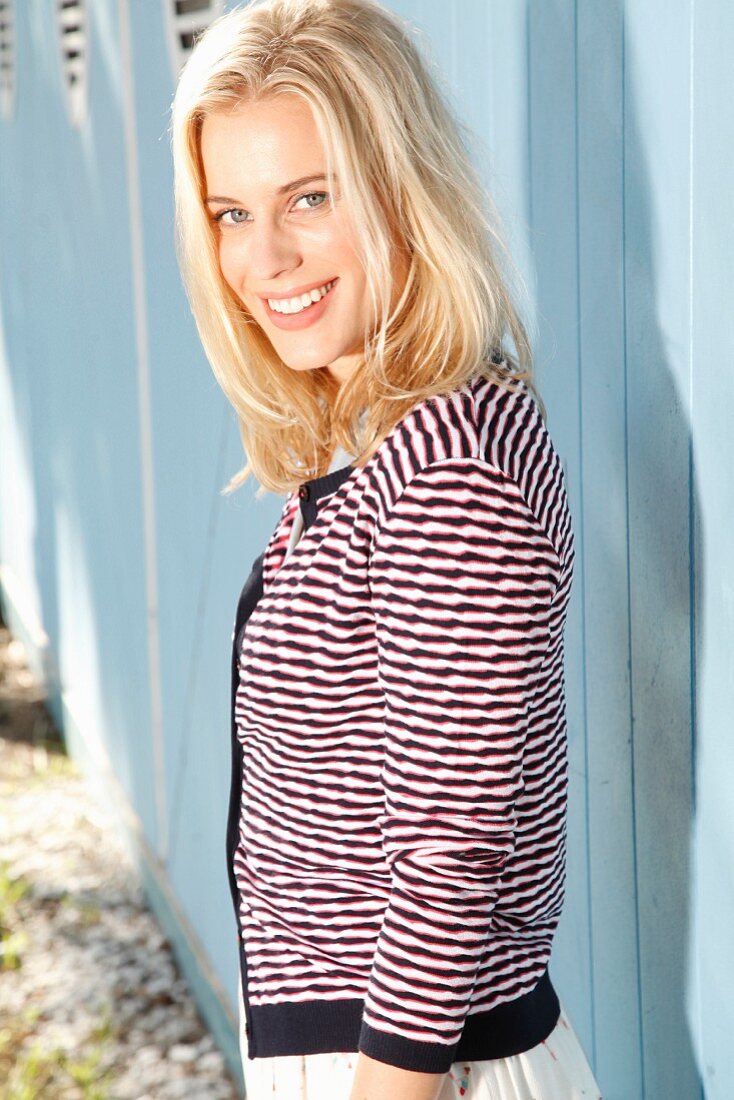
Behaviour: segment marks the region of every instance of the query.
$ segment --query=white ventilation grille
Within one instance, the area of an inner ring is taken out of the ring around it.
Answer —
[[[13,7],[12,0],[0,0],[0,113],[4,119],[9,119],[12,115],[14,107],[15,87],[15,45]]]
[[[197,36],[201,34],[213,20],[223,14],[225,9],[224,0],[163,0],[168,33],[169,51],[173,72],[176,77],[189,55]]]
[[[88,46],[86,6],[83,0],[56,0],[57,16],[57,26],[61,64],[61,72],[67,111],[71,123],[76,127],[82,123],[86,111],[87,99]]]

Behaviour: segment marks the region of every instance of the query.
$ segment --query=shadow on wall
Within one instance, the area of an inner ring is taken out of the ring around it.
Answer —
[[[702,1089],[689,1022],[689,915],[694,887],[691,838],[694,822],[694,666],[704,655],[692,653],[692,569],[702,587],[703,531],[693,563],[691,522],[698,508],[689,417],[689,136],[687,118],[691,92],[686,80],[651,71],[652,20],[642,12],[626,12],[622,3],[574,6],[558,0],[550,5],[529,5],[532,222],[541,344],[553,349],[547,392],[550,422],[568,442],[570,483],[578,538],[570,671],[572,756],[571,791],[581,829],[588,825],[588,867],[574,866],[576,886],[588,875],[589,941],[578,922],[563,937],[564,972],[589,954],[593,1043],[588,1052],[604,1095],[612,1100],[700,1100]],[[675,180],[666,179],[651,150],[663,146],[687,166]],[[688,71],[688,12],[669,34]],[[670,87],[681,100],[673,103],[663,98]],[[680,73],[673,57],[659,62]]]
[[[645,1097],[699,1098],[703,1086],[696,1065],[695,1042],[688,1025],[690,917],[694,881],[691,842],[696,810],[694,798],[695,757],[696,663],[704,656],[692,650],[693,616],[702,610],[692,603],[692,578],[696,570],[699,585],[703,585],[703,530],[693,559],[692,522],[699,509],[688,392],[692,365],[688,354],[690,327],[681,307],[690,305],[687,171],[678,188],[661,187],[661,166],[650,164],[650,146],[639,129],[634,91],[646,61],[637,58],[634,40],[628,35],[624,44],[625,67],[624,256],[630,623],[630,726],[632,735],[635,854],[642,1064]],[[688,126],[679,121],[674,138],[688,152]],[[682,81],[681,120],[694,92]],[[673,258],[675,275],[659,276],[660,262]],[[660,224],[670,227],[662,246],[652,229]],[[669,333],[678,326],[682,340],[672,341]],[[668,332],[662,330],[658,318],[664,313]]]
[[[591,181],[580,215],[581,290],[579,308],[582,383],[584,514],[600,518],[588,554],[599,555],[590,574],[594,584],[604,586],[606,575],[623,577],[626,562],[626,586],[614,595],[621,606],[612,619],[619,635],[608,638],[587,619],[588,640],[599,645],[601,668],[608,652],[615,655],[617,680],[627,688],[628,822],[622,832],[628,839],[634,919],[624,930],[637,941],[627,945],[628,957],[637,956],[637,1035],[629,1034],[645,1099],[699,1100],[701,1083],[687,1017],[692,874],[691,843],[694,813],[693,673],[691,575],[702,560],[691,560],[691,521],[698,504],[693,475],[692,433],[689,418],[689,276],[688,110],[692,93],[685,80],[677,80],[675,108],[665,102],[668,77],[654,73],[653,23],[640,12],[629,19],[621,2],[603,13],[620,31],[621,55],[607,60],[583,45],[595,14],[587,13],[578,40],[584,94],[599,98],[593,107],[579,94],[579,111],[603,129],[587,131],[587,160],[579,162]],[[603,426],[607,400],[615,391],[624,428],[612,450],[613,462],[594,463],[594,427]],[[621,190],[611,212],[593,203],[604,185],[604,165],[592,163],[593,151],[606,143],[622,152],[614,167]],[[594,277],[604,220],[614,216],[621,284],[609,269],[605,286]],[[672,184],[652,151],[663,145],[688,166]],[[688,60],[688,12],[672,33],[673,46]],[[604,868],[592,868],[592,904],[605,906]],[[604,73],[614,68],[621,95],[604,106]],[[610,734],[609,720],[589,710],[588,737]],[[625,504],[611,523],[609,496]],[[595,606],[592,591],[587,591],[585,615]],[[589,784],[590,814],[593,818],[594,782]],[[605,951],[603,939],[592,948],[599,958]],[[602,34],[594,34],[593,46],[605,45]],[[674,57],[658,63],[676,69]],[[595,410],[592,423],[585,415],[588,405]]]

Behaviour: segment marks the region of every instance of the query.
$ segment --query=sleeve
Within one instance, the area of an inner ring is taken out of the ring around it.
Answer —
[[[370,566],[370,588],[376,627],[379,681],[384,700],[384,757],[381,772],[385,808],[380,818],[383,848],[391,873],[390,895],[377,943],[364,1003],[359,1050],[383,1062],[422,1072],[446,1072],[454,1060],[481,960],[488,949],[489,923],[504,865],[514,846],[517,798],[523,784],[523,754],[533,697],[542,689],[542,668],[549,641],[550,606],[560,577],[560,562],[552,544],[512,480],[484,460],[471,458],[436,461],[413,477],[376,532]]]

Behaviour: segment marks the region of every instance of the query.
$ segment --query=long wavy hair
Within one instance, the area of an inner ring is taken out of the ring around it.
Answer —
[[[356,455],[355,466],[362,466],[403,416],[422,399],[455,389],[479,372],[510,389],[521,379],[534,393],[543,417],[546,411],[533,382],[530,341],[513,301],[512,284],[525,288],[502,240],[499,215],[469,158],[470,133],[452,110],[442,90],[440,74],[412,40],[410,25],[372,0],[256,0],[215,20],[197,41],[179,79],[172,106],[171,139],[174,164],[177,254],[188,298],[205,353],[219,383],[236,412],[247,463],[222,490],[228,494],[254,473],[263,492],[288,493],[304,480],[326,473],[336,445]],[[204,202],[206,193],[200,143],[202,124],[207,115],[280,94],[298,94],[309,103],[327,158],[329,175],[335,173],[360,246],[375,324],[365,333],[363,356],[349,378],[340,384],[325,367],[297,372],[283,363],[257,321],[225,282],[219,266],[216,231]],[[395,248],[404,253],[406,277],[396,286]],[[503,344],[510,335],[516,354],[512,356]]]

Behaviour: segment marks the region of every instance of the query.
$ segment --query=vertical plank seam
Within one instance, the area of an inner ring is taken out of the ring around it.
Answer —
[[[626,62],[626,44],[627,34],[626,3],[622,4],[622,42],[621,51],[622,73],[621,87],[622,101],[622,267],[624,275],[622,281],[623,309],[622,313],[624,358],[623,382],[624,390],[624,457],[627,581],[628,681],[630,733],[630,784],[633,839],[632,850],[635,908],[635,943],[637,986],[639,1077],[641,1085],[641,1100],[646,1100],[646,1088],[641,977],[640,928],[640,898],[638,856],[638,836],[636,812],[635,731],[634,708],[634,677],[632,657],[632,616],[630,522],[629,422],[628,318],[626,268],[626,197],[627,193],[626,150],[627,73]]]
[[[573,9],[574,155],[576,300],[577,322],[576,328],[578,407],[578,419],[579,519],[581,552],[578,557],[580,568],[582,683],[584,774],[585,803],[584,808],[588,947],[589,969],[589,1000],[591,1017],[592,1063],[595,1072],[598,1058],[596,1028],[593,918],[590,815],[588,672],[587,660],[585,540],[584,505],[584,414],[582,354],[581,265],[580,159],[579,148],[579,37],[578,0],[574,0]]]
[[[695,68],[695,28],[696,0],[690,0],[689,49],[689,91],[690,99],[689,122],[689,406],[689,452],[688,456],[689,496],[689,564],[691,715],[691,798],[693,814],[691,825],[691,841],[695,835],[695,823],[697,808],[697,745],[698,741],[697,718],[697,652],[696,637],[698,613],[696,596],[697,566],[696,514],[694,432],[694,387],[693,383],[694,363],[694,240]],[[697,941],[690,926],[691,907],[689,905],[689,950],[694,956],[688,972],[694,976],[694,1000],[697,1037],[692,1047],[698,1046],[701,1067],[706,1065],[705,1048],[705,1033],[701,1012],[701,973],[697,953]],[[703,1075],[699,1070],[700,1100],[704,1100],[705,1092]],[[695,859],[695,852],[691,843],[691,850]]]
[[[160,657],[159,608],[157,576],[156,521],[155,504],[147,312],[139,168],[134,92],[134,76],[130,18],[128,0],[119,0],[118,9],[122,82],[122,110],[125,142],[135,331],[141,475],[143,506],[143,526],[146,596],[146,622],[153,756],[155,804],[158,856],[164,863],[167,857],[168,839]]]
[[[184,779],[188,769],[189,753],[194,726],[195,704],[199,673],[201,669],[201,654],[205,638],[204,624],[209,604],[210,585],[214,559],[214,548],[220,513],[220,487],[225,476],[230,430],[230,406],[225,400],[222,404],[222,415],[215,473],[216,484],[210,503],[204,552],[197,599],[193,613],[193,624],[187,674],[183,694],[183,715],[171,785],[168,868],[171,875],[180,835],[181,811],[183,804]]]

